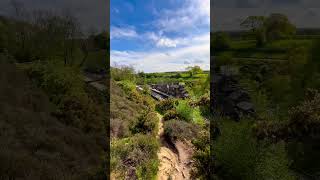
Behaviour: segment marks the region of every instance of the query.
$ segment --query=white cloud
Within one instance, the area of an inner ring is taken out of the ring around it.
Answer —
[[[161,13],[160,14],[161,18],[156,22],[157,26],[163,31],[166,32],[170,32],[185,31],[189,29],[196,29],[200,26],[204,25],[209,27],[210,21],[210,0],[186,0],[186,3],[181,8],[174,10],[165,10]]]
[[[210,44],[209,33],[188,39],[185,42],[189,44],[182,47],[163,49],[156,49],[158,50],[140,52],[136,51],[120,51],[112,50],[110,55],[111,59],[111,65],[117,64],[118,65],[132,65],[137,70],[147,72],[156,72],[179,71],[183,71],[188,66],[198,65],[206,70],[210,70]],[[188,62],[189,64],[184,63]]]
[[[111,26],[110,37],[111,39],[122,38],[134,38],[138,37],[138,35],[134,28],[132,27],[128,27],[122,28]]]

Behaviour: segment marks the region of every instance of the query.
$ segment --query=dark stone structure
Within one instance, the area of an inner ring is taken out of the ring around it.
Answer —
[[[177,98],[188,98],[189,96],[186,90],[185,89],[184,85],[182,85],[178,83],[174,83],[170,84],[157,84],[151,85],[151,88],[155,89],[171,96]]]
[[[252,103],[251,102],[249,94],[245,90],[241,88],[237,79],[237,75],[226,71],[225,67],[217,69],[213,68],[211,72],[211,106],[213,111],[216,111],[217,109],[221,110],[222,114],[230,117],[235,120],[239,120],[242,115],[253,115],[255,111]]]

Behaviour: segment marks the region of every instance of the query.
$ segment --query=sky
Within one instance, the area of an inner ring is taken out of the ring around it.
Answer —
[[[57,13],[66,12],[66,11],[70,13],[78,19],[84,32],[88,32],[93,31],[99,32],[104,30],[108,30],[109,16],[109,0],[0,0],[0,15],[9,16],[13,16],[14,10],[11,1],[16,1],[22,5],[26,11],[31,12],[35,10],[43,10]]]
[[[212,6],[211,11],[211,27],[212,31],[231,30],[239,30],[240,28],[239,24],[246,17],[252,15],[260,15],[267,16],[273,13],[281,13],[287,15],[290,21],[298,27],[301,28],[320,28],[320,0],[210,0],[212,1],[211,6]]]
[[[117,0],[110,0],[110,33],[111,53],[110,51],[111,66],[133,66],[137,71],[152,72],[183,71],[189,66],[199,65],[203,70],[210,70],[210,0]]]

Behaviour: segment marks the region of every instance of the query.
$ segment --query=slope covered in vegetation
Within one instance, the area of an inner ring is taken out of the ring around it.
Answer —
[[[225,73],[221,69],[234,69],[231,75],[235,80],[238,86],[248,92],[255,109],[254,116],[248,117],[243,115],[237,123],[222,113],[216,113],[215,121],[221,132],[212,142],[213,154],[216,159],[216,175],[226,179],[299,179],[303,178],[318,179],[320,170],[319,159],[319,120],[318,116],[319,82],[319,37],[312,33],[308,38],[296,34],[294,25],[283,14],[273,14],[267,17],[250,16],[244,22],[256,22],[257,27],[250,27],[237,37],[229,37],[227,33],[219,32],[213,34],[212,39],[214,46],[212,46],[216,56],[214,60],[215,68],[213,74]],[[219,112],[216,108],[214,112]]]
[[[0,89],[1,103],[0,110],[1,119],[0,125],[1,131],[0,140],[1,146],[0,156],[1,162],[0,173],[4,179],[101,179],[103,170],[103,145],[103,141],[91,133],[86,133],[81,128],[68,124],[65,120],[58,118],[54,115],[58,108],[56,104],[50,102],[50,96],[44,91],[39,88],[30,80],[25,72],[12,64],[6,64],[0,63],[1,83]]]

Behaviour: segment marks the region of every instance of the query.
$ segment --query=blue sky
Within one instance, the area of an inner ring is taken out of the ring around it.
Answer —
[[[206,70],[210,69],[210,4],[210,0],[110,0],[110,27],[111,49],[110,57],[111,57],[111,66],[132,65],[137,71],[152,72],[181,71],[189,66],[198,65]]]

